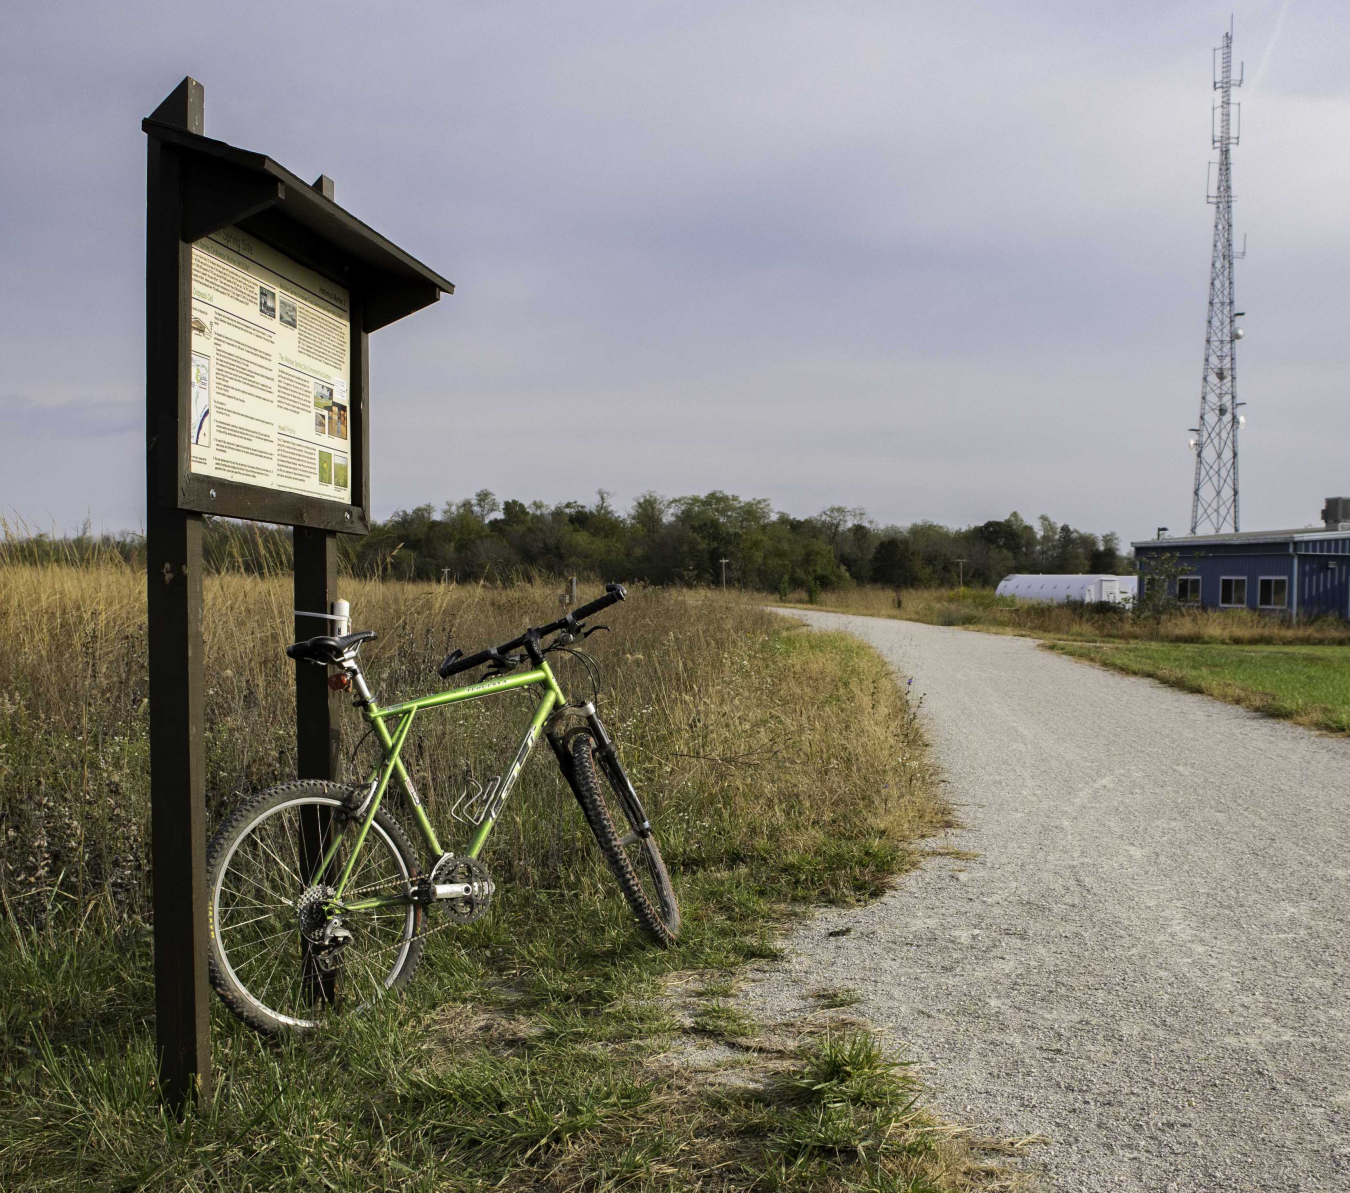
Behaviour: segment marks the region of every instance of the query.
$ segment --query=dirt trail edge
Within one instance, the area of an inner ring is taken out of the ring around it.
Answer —
[[[856,1009],[918,1063],[940,1109],[979,1132],[1002,1136],[1046,1135],[1033,1160],[1054,1189],[1119,1191],[1350,1190],[1350,744],[1149,681],[1104,671],[1038,649],[1033,641],[890,620],[792,610],[815,627],[848,630],[880,650],[912,685],[964,828],[930,844],[978,853],[974,860],[934,857],[891,894],[864,908],[823,912],[788,936],[788,959],[759,971],[743,997],[769,1020],[807,1013],[812,989],[853,986],[863,998]]]

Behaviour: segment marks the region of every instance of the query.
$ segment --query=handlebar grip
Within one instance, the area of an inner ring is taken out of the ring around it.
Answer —
[[[626,599],[626,590],[623,585],[618,583],[606,585],[606,595],[578,608],[572,612],[572,616],[576,621],[580,621],[597,613],[613,604],[617,603]]]
[[[447,679],[454,675],[492,661],[497,652],[494,648],[465,657],[460,657],[460,652],[456,651],[445,660],[438,668],[438,672],[442,679]]]

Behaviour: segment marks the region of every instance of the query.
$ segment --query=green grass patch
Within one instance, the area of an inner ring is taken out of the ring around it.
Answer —
[[[821,987],[809,992],[809,996],[817,1005],[821,1009],[841,1009],[858,1004],[863,1000],[861,995],[854,987]]]
[[[1094,644],[1058,642],[1048,644],[1050,649],[1130,674],[1148,676],[1184,690],[1201,693],[1269,715],[1336,733],[1350,733],[1350,656],[1342,646],[1248,646],[1147,642]]]

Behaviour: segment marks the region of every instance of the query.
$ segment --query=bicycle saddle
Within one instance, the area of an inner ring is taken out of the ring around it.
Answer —
[[[341,656],[351,647],[367,640],[376,639],[377,633],[370,631],[361,631],[339,637],[327,636],[318,636],[291,644],[285,648],[286,654],[293,659],[322,664],[336,663]]]

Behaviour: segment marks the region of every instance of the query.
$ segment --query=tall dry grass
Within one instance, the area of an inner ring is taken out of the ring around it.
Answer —
[[[781,868],[863,817],[887,824],[897,842],[912,838],[935,822],[918,735],[907,705],[873,657],[850,645],[790,635],[758,608],[711,594],[641,589],[605,616],[615,632],[588,639],[604,675],[602,709],[661,828],[663,847],[674,865],[695,870],[771,859]],[[109,557],[95,566],[9,564],[0,572],[0,888],[20,919],[42,921],[60,903],[82,906],[99,897],[121,917],[144,918],[149,869],[144,575],[136,569]],[[293,623],[291,578],[224,573],[205,583],[206,748],[208,815],[213,826],[241,796],[295,776],[293,665],[283,654]],[[376,696],[389,702],[438,687],[436,668],[452,643],[473,651],[556,615],[556,588],[539,582],[499,588],[345,580],[356,624],[380,635],[362,654]],[[405,753],[436,824],[454,841],[447,809],[471,774],[482,780],[505,766],[529,717],[531,696],[520,693],[419,716]],[[578,881],[578,817],[546,751],[528,767],[490,846],[489,861],[504,881],[548,888]],[[589,696],[589,681],[579,665],[557,655],[563,685]],[[369,740],[350,759],[350,777],[363,775],[373,759]],[[365,727],[351,710],[344,723],[345,742],[355,748]]]

